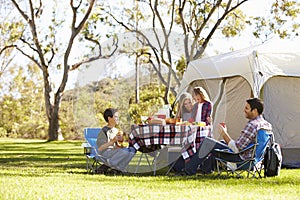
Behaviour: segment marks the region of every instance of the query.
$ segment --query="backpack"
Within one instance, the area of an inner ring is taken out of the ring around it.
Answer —
[[[264,156],[264,176],[267,177],[277,176],[281,173],[280,172],[282,161],[282,156],[280,146],[278,143],[272,142],[270,146],[267,147],[266,152]]]

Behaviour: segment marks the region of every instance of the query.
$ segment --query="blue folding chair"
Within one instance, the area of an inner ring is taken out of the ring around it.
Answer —
[[[260,178],[262,178],[261,171],[262,173],[263,165],[263,161],[265,152],[271,137],[273,133],[271,131],[263,130],[265,129],[260,129],[257,134],[256,140],[256,144],[250,144],[248,147],[237,153],[231,152],[233,151],[228,151],[228,149],[216,149],[214,150],[217,167],[218,174],[221,175],[222,172],[226,172],[227,176],[231,174],[232,175],[237,175],[237,177],[241,177],[242,172],[247,172],[247,176],[248,178],[251,173],[252,177],[256,177],[256,173],[258,174]],[[235,154],[238,155],[252,148],[253,148],[253,153],[251,157],[251,158],[238,162],[230,162],[222,158],[222,154],[233,155]]]
[[[98,153],[97,138],[101,130],[101,128],[84,128],[84,133],[85,143],[81,144],[84,149],[84,153],[86,156],[86,167],[88,175],[90,173],[94,174],[96,173],[98,168],[104,163],[106,163],[106,159]]]

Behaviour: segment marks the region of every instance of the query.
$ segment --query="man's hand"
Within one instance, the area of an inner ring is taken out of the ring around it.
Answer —
[[[118,139],[116,135],[114,138],[113,138],[109,141],[110,145],[112,145],[117,142],[117,138]]]
[[[227,144],[230,142],[231,138],[227,132],[227,127],[224,123],[224,127],[222,124],[219,124],[219,132],[220,134]]]
[[[222,137],[223,137],[224,134],[227,133],[227,126],[225,124],[221,124],[220,122],[219,127],[219,132]]]

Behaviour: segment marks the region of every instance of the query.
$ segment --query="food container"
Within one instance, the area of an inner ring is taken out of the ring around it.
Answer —
[[[176,118],[166,118],[166,123],[169,124],[176,124]]]

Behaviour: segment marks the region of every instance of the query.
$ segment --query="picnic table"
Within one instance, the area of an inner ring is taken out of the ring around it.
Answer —
[[[196,153],[205,137],[212,137],[211,128],[210,126],[186,125],[167,124],[165,125],[157,124],[153,124],[139,125],[135,124],[131,126],[131,131],[129,135],[129,144],[137,150],[139,150],[146,146],[172,145],[177,145],[182,147],[181,154],[186,161],[187,161]]]

